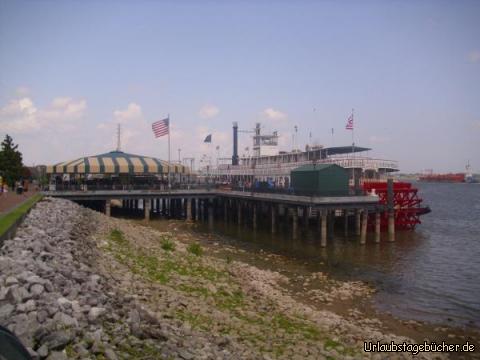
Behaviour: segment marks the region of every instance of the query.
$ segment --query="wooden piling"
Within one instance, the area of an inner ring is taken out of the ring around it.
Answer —
[[[358,208],[357,210],[356,208],[355,213],[355,233],[358,237],[361,233],[361,214]]]
[[[277,211],[276,206],[275,204],[271,204],[270,209],[271,207],[271,231],[273,235],[276,231],[276,223]]]
[[[327,245],[327,212],[326,210],[322,210],[321,213],[321,244],[320,242],[321,247],[326,247]]]
[[[320,234],[321,231],[321,224],[322,214],[322,210],[318,208],[316,209],[317,213],[317,229]]]
[[[377,210],[375,214],[375,242],[378,243],[380,242],[381,236],[381,215],[379,211]]]
[[[223,198],[224,211],[223,212],[224,218],[224,222],[227,223],[228,221],[228,200],[227,198]]]
[[[144,209],[144,217],[146,221],[149,221],[150,219],[150,201],[148,199],[144,199],[143,201]]]
[[[366,209],[365,208],[362,212],[361,234],[360,243],[361,244],[363,245],[366,244],[367,230],[368,214],[368,210]]]
[[[199,221],[200,217],[199,212],[199,199],[197,199],[199,198],[195,199],[195,206],[194,210],[195,214],[195,221]]]
[[[303,207],[303,224],[305,228],[308,228],[309,222],[309,208],[307,207]]]
[[[344,236],[347,237],[348,235],[348,210],[346,209],[343,211],[344,215]]]
[[[334,235],[335,214],[335,210],[330,210],[328,211],[327,220],[327,237],[331,239],[333,239]]]
[[[214,199],[210,198],[208,200],[208,226],[211,231],[213,229],[214,221],[214,207],[213,200]]]
[[[192,200],[191,198],[187,198],[186,201],[186,219],[187,221],[191,221],[192,219]]]
[[[111,199],[107,199],[105,202],[105,212],[106,216],[111,216]]]
[[[395,222],[394,213],[392,212],[391,211],[388,215],[388,227],[389,241],[393,242],[394,240],[395,242]]]
[[[395,228],[394,197],[393,184],[393,180],[394,179],[390,178],[387,181],[387,197],[388,219],[388,227],[389,241],[393,242],[394,240],[395,242]]]
[[[252,204],[252,226],[255,231],[257,228],[257,205],[254,201]]]
[[[241,226],[242,224],[242,207],[241,200],[237,200],[237,222],[238,226]]]
[[[292,215],[292,227],[293,237],[294,239],[297,238],[298,226],[298,209],[299,208],[295,207],[291,209]]]

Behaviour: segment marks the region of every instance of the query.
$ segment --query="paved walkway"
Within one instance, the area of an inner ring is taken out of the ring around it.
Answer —
[[[22,203],[29,198],[38,192],[30,189],[28,192],[24,192],[23,194],[19,195],[14,192],[10,191],[6,193],[0,193],[0,216]]]

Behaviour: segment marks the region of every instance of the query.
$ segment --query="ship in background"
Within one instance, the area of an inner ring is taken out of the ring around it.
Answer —
[[[469,161],[468,160],[466,167],[465,182],[468,183],[475,183],[477,182],[471,171],[471,169]]]
[[[466,171],[465,173],[456,173],[438,174],[434,174],[432,169],[426,170],[423,175],[419,176],[418,180],[422,182],[434,182],[457,183],[472,183],[476,182],[471,170],[469,161],[465,167]]]
[[[235,184],[248,182],[252,183],[256,181],[267,182],[278,188],[288,188],[290,184],[290,174],[293,169],[306,164],[336,164],[343,167],[349,171],[351,187],[357,181],[360,185],[369,181],[385,180],[390,173],[398,171],[398,161],[384,159],[372,158],[362,154],[372,149],[353,145],[348,146],[324,147],[320,145],[306,145],[304,151],[296,148],[290,151],[280,151],[278,145],[278,133],[262,134],[261,129],[261,124],[257,123],[253,130],[239,130],[236,121],[233,125],[233,157],[220,159],[218,165],[207,169],[203,169],[203,173],[218,182],[224,182]],[[252,155],[239,157],[238,152],[238,132],[253,133]]]
[[[465,182],[465,173],[455,173],[439,174],[433,173],[433,170],[429,169],[423,175],[419,176],[418,180],[422,182],[439,182],[456,183],[460,183]]]

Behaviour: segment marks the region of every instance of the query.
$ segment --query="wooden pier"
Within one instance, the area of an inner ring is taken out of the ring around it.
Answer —
[[[100,204],[100,208],[110,217],[112,200],[120,201],[123,209],[138,211],[143,210],[145,220],[149,220],[153,215],[190,221],[202,221],[208,223],[209,228],[213,229],[215,221],[233,222],[239,226],[248,225],[255,230],[260,226],[268,226],[273,234],[277,232],[280,223],[291,223],[292,238],[297,238],[300,225],[306,228],[316,224],[319,231],[320,246],[326,247],[328,239],[333,236],[334,222],[338,220],[343,222],[343,231],[346,236],[352,230],[360,239],[360,244],[366,244],[368,213],[375,213],[375,242],[380,242],[380,213],[386,211],[385,206],[380,204],[377,196],[339,196],[334,197],[302,196],[282,194],[224,190],[194,189],[190,190],[110,190],[88,191],[46,191],[43,195],[68,199],[82,203],[93,203]],[[394,241],[394,228],[389,228],[389,240]]]

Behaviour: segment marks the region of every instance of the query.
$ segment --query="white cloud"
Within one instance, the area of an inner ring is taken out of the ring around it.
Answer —
[[[292,135],[288,133],[282,133],[279,135],[278,142],[279,146],[283,148],[288,148],[293,146],[292,139]]]
[[[262,112],[268,119],[275,120],[286,120],[288,115],[280,111],[276,110],[272,108],[267,108]]]
[[[39,123],[37,117],[37,109],[30,98],[24,97],[25,98],[11,100],[9,103],[0,109],[0,127],[6,132],[16,133],[23,132],[39,128]]]
[[[115,110],[114,113],[115,120],[116,122],[125,123],[131,120],[134,120],[141,119],[143,114],[142,115],[142,110],[141,108],[138,104],[134,103],[129,103],[126,110]]]
[[[51,105],[43,109],[38,109],[29,97],[22,97],[24,98],[14,99],[0,109],[0,119],[1,129],[6,132],[19,133],[24,133],[41,129],[51,129],[53,128],[63,130],[72,128],[72,124],[68,121],[83,118],[86,108],[86,100],[76,100],[66,97],[56,98],[52,101]]]
[[[49,120],[58,120],[61,122],[76,119],[83,117],[87,106],[86,101],[82,99],[76,100],[69,97],[57,97],[52,100],[50,107],[46,109],[41,111],[40,116],[42,119]]]
[[[203,119],[207,119],[212,118],[218,115],[220,111],[218,107],[214,106],[215,105],[206,104],[199,110],[198,115]]]
[[[468,58],[471,63],[480,63],[480,50],[473,50],[468,54]]]

